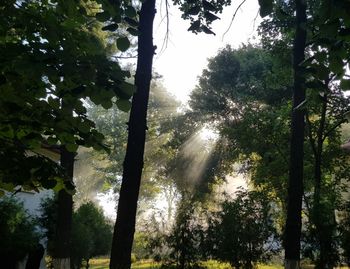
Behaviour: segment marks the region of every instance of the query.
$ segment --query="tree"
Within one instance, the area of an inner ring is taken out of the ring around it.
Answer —
[[[236,198],[227,198],[222,202],[219,211],[209,214],[208,228],[206,232],[207,250],[209,257],[213,257],[221,261],[230,263],[233,268],[254,268],[257,262],[264,262],[273,254],[278,250],[278,241],[275,237],[275,230],[272,218],[272,206],[267,195],[256,191],[241,191],[236,192]]]
[[[132,104],[128,126],[129,127],[127,147],[123,168],[123,176],[119,199],[116,224],[115,224],[111,255],[110,268],[115,269],[130,268],[131,262],[131,255],[132,245],[135,227],[135,220],[140,183],[143,165],[143,157],[145,142],[145,135],[147,126],[146,122],[150,83],[152,75],[152,64],[154,49],[152,39],[153,21],[155,13],[155,0],[148,0],[142,4],[140,15],[138,49],[138,59],[135,79],[136,91],[133,97]]]
[[[103,214],[102,210],[91,202],[89,202],[80,206],[74,214],[73,216],[72,245],[72,264],[74,264],[74,268],[80,268],[83,260],[85,260],[87,269],[89,268],[89,260],[93,257],[109,254],[112,240],[112,226]]]
[[[112,239],[112,227],[108,219],[103,214],[102,210],[93,203],[91,201],[81,205],[72,215],[72,226],[71,239],[72,249],[69,256],[71,257],[69,266],[73,268],[80,268],[83,260],[86,261],[86,268],[89,268],[89,260],[93,257],[101,255],[105,255],[109,253]],[[38,219],[42,227],[46,231],[45,236],[48,240],[48,254],[51,255],[54,253],[56,241],[55,238],[57,226],[55,224],[58,218],[58,200],[57,196],[54,198],[48,198],[42,201],[41,206],[41,215]]]
[[[305,84],[304,67],[301,65],[305,58],[305,52],[307,33],[304,26],[307,22],[306,11],[306,2],[295,0],[296,20],[296,29],[293,50],[293,70],[294,74],[292,116],[291,125],[290,160],[287,209],[287,215],[285,229],[285,269],[299,269],[300,255],[301,219],[302,199],[304,191],[303,181],[304,133],[304,110],[299,108],[305,100]]]
[[[103,25],[94,18],[102,16],[96,14],[112,12],[106,2],[103,7],[106,11],[93,2],[89,5],[72,1],[58,1],[57,5],[30,1],[24,1],[19,4],[15,1],[9,1],[1,4],[2,19],[1,24],[1,49],[9,53],[1,55],[1,142],[1,180],[3,189],[12,190],[14,186],[19,185],[26,189],[51,188],[57,184],[58,176],[62,176],[62,172],[57,165],[41,155],[27,156],[27,150],[36,151],[43,143],[51,145],[63,144],[74,153],[80,144],[101,149],[103,137],[96,130],[93,123],[87,119],[82,98],[89,97],[98,104],[103,104],[108,107],[112,104],[111,97],[116,96],[120,97],[115,102],[126,104],[132,93],[132,86],[124,81],[129,73],[121,70],[117,62],[108,57],[112,47],[107,41],[107,36],[101,32]],[[61,109],[62,102],[71,108],[70,112]]]
[[[202,224],[198,218],[194,217],[196,209],[198,205],[191,198],[189,194],[180,201],[177,209],[177,213],[174,225],[170,235],[168,236],[167,240],[167,244],[170,249],[170,253],[168,259],[172,262],[176,264],[177,268],[181,269],[192,268],[196,268],[200,259],[202,255],[201,248],[201,244],[203,240],[204,233],[203,232]]]
[[[40,234],[36,230],[35,223],[24,209],[22,204],[12,198],[4,197],[0,201],[0,232],[1,236],[0,245],[0,256],[3,268],[13,269],[17,268],[17,263],[24,259],[27,254],[35,249],[39,243]]]

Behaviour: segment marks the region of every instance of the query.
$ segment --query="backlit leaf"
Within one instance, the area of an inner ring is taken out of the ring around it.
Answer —
[[[125,52],[130,46],[130,42],[127,37],[122,37],[117,39],[117,47],[120,51]]]

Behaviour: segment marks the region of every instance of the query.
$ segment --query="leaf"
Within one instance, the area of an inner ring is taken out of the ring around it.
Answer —
[[[195,20],[197,21],[191,22],[191,25],[188,29],[188,31],[191,31],[195,33],[200,31],[200,20]]]
[[[111,18],[109,17],[111,17],[109,12],[105,11],[101,13],[97,13],[96,15],[96,19],[102,22],[105,22]]]
[[[138,25],[139,25],[137,21],[128,17],[125,17],[124,20],[126,22],[131,26],[134,27],[138,27]]]
[[[220,19],[219,17],[209,12],[205,12],[204,17],[205,15],[206,20],[212,22],[218,19]]]
[[[127,37],[122,37],[117,39],[117,47],[120,51],[125,52],[130,46],[130,42]]]
[[[118,24],[116,23],[115,23],[102,27],[103,32],[104,31],[112,31],[112,32],[117,30],[118,28]]]
[[[207,27],[203,25],[202,24],[201,29],[202,29],[204,33],[209,34],[213,34],[215,37],[216,34]]]
[[[258,0],[260,7],[260,11],[259,9],[260,15],[262,18],[270,14],[271,14],[271,13],[273,9],[273,0]]]
[[[212,11],[216,11],[216,7],[212,4],[205,0],[202,1],[203,5],[203,8],[206,10]]]
[[[121,90],[126,94],[131,97],[135,92],[135,86],[132,84],[125,82],[121,84]]]
[[[345,91],[350,90],[350,79],[342,79],[340,83],[340,87],[343,88],[341,89]]]
[[[117,107],[121,110],[125,112],[128,112],[131,108],[131,102],[128,100],[122,99],[118,99],[116,102]]]
[[[66,144],[65,147],[69,152],[74,152],[72,153],[76,152],[79,146],[80,145],[74,144]]]
[[[136,17],[137,13],[134,7],[130,6],[127,6],[125,12],[125,13],[127,17],[132,17],[130,18]]]
[[[46,179],[48,180],[44,180],[42,183],[42,186],[46,189],[52,189],[57,185],[57,181],[52,179]]]
[[[191,8],[186,12],[190,15],[197,15],[200,11],[201,7],[200,9],[200,6],[195,6]]]
[[[137,29],[129,27],[128,29],[127,27],[127,30],[130,34],[134,36],[138,36],[139,35],[139,31]]]

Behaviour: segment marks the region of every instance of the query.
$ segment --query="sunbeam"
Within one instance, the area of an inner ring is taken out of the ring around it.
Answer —
[[[206,165],[213,150],[216,144],[218,136],[214,131],[206,127],[204,127],[196,132],[180,147],[180,152],[184,160],[185,160],[184,165],[185,173],[188,180],[194,183],[199,181],[205,169]]]

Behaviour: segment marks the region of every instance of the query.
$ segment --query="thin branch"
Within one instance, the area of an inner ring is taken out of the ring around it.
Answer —
[[[327,137],[338,127],[342,124],[348,121],[346,120],[348,119],[342,119],[326,132],[322,139],[322,142],[324,142]]]
[[[315,157],[317,154],[317,150],[314,137],[313,138],[311,128],[311,124],[308,113],[306,110],[305,115],[306,122],[308,129],[307,127],[307,131],[311,147],[314,154]]]
[[[225,32],[224,33],[222,37],[222,41],[223,40],[225,36],[230,29],[232,25],[238,11],[241,7],[246,1],[247,0],[243,0],[238,6],[235,11],[233,15],[229,26]]]
[[[259,11],[257,11],[256,15],[253,21],[253,27],[251,35],[253,33],[256,26],[256,22],[259,15]]]
[[[161,48],[159,52],[159,54],[162,54],[165,50],[167,47],[169,40],[170,27],[169,4],[168,0],[165,0],[165,7],[166,13],[164,17],[162,18],[161,23],[165,20],[166,20],[166,31]]]
[[[138,56],[136,54],[135,56],[133,55],[131,56],[111,56],[111,58],[116,59],[137,59]]]

